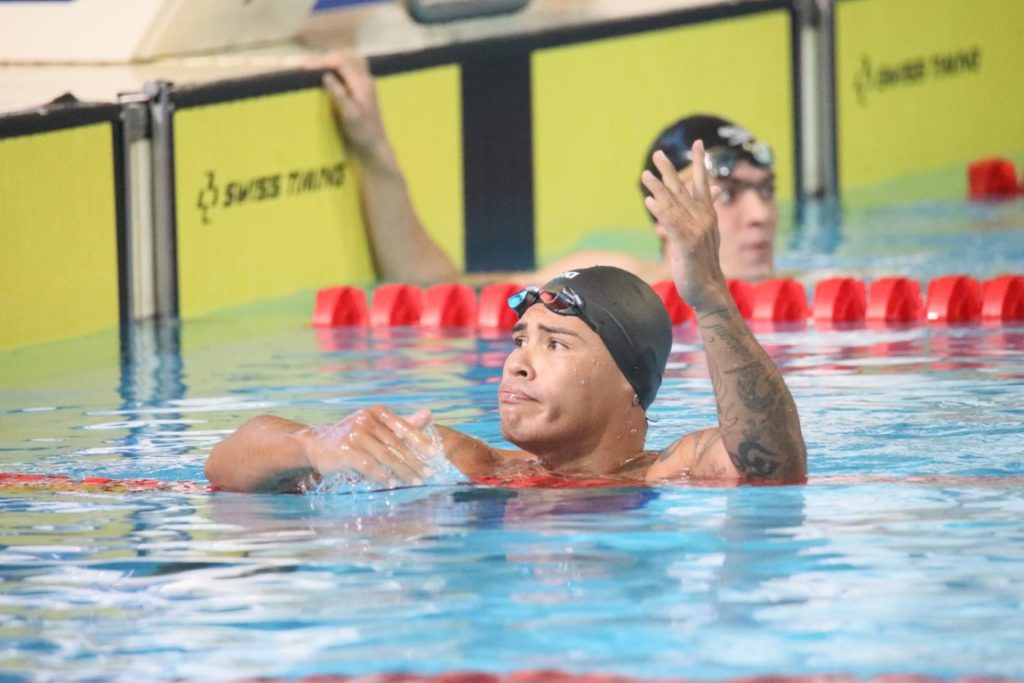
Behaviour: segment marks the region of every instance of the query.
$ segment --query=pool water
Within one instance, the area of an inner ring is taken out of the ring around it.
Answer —
[[[808,282],[838,274],[872,278],[896,275],[914,277],[923,282],[950,273],[964,273],[982,279],[1005,273],[1020,273],[1024,260],[1024,202],[1014,200],[983,202],[932,201],[881,205],[867,201],[844,207],[841,212],[827,203],[805,205],[803,225],[780,237],[784,241],[777,255],[778,270],[799,275]]]
[[[1024,677],[1024,324],[821,327],[805,324],[754,329],[783,372],[799,406],[809,453],[810,483],[801,486],[511,490],[452,483],[374,493],[305,495],[240,495],[191,489],[133,492],[8,486],[0,491],[0,681],[225,681],[324,674],[556,671],[712,680],[751,676],[823,674]],[[495,390],[509,342],[505,334],[408,329],[315,331],[307,326],[308,296],[283,305],[189,322],[169,330],[135,327],[124,363],[95,353],[96,339],[0,357],[0,472],[202,482],[202,466],[212,445],[249,416],[267,412],[317,424],[334,421],[374,399],[406,412],[430,406],[437,421],[500,443]],[[677,328],[665,384],[651,411],[651,449],[715,422],[714,402],[697,336],[686,326]],[[1024,270],[1020,223],[995,231],[1002,248],[994,266],[960,248],[928,268],[986,276]],[[787,259],[843,268],[860,259],[882,270],[897,251],[888,243],[872,261],[864,243],[848,240],[827,259],[794,250]],[[924,252],[946,239],[962,247],[977,235],[967,230],[919,241]]]

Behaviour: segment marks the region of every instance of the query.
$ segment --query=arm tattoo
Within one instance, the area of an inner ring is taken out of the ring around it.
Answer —
[[[744,362],[750,362],[754,360],[754,355],[741,337],[730,330],[722,323],[718,323],[711,325],[702,325],[703,328],[717,335],[729,349],[733,353],[737,356]]]
[[[715,430],[713,434],[702,443],[701,442],[709,432],[702,433],[694,443],[693,453],[691,462],[693,467],[699,465],[714,443],[722,438],[720,430]]]
[[[725,374],[733,374],[737,376],[737,391],[742,402],[750,411],[761,413],[769,411],[778,401],[780,387],[761,362],[753,361],[744,365],[729,371]],[[764,388],[759,396],[758,392],[759,386]]]
[[[779,372],[747,329],[735,320],[735,312],[723,306],[701,315],[698,320],[708,351],[706,358],[718,409],[720,433],[732,463],[742,476],[752,479],[766,479],[803,470],[792,458],[804,458],[804,447],[791,397]],[[701,444],[699,439],[694,445],[694,462],[699,458],[697,451],[704,445],[704,453],[710,444]]]
[[[776,473],[780,465],[780,459],[777,454],[767,449],[755,439],[748,436],[741,441],[735,454],[729,451],[730,458],[739,471],[746,476],[762,478],[769,477]]]
[[[683,459],[683,466],[679,476],[686,478],[690,476],[691,470],[697,470],[703,463],[704,458],[709,452],[714,444],[721,439],[721,431],[717,430],[705,430],[696,434],[695,438],[691,439],[692,444],[687,457]],[[712,464],[701,467],[705,478],[709,472],[712,478],[724,477],[728,471],[724,466],[717,464]],[[683,439],[674,442],[660,452],[658,458],[658,462],[663,462],[675,455]]]

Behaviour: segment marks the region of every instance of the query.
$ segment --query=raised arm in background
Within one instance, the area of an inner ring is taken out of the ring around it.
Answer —
[[[323,84],[333,101],[338,121],[358,168],[364,216],[380,279],[423,283],[454,280],[458,272],[451,260],[425,230],[414,209],[405,179],[387,137],[380,111],[375,83],[365,59],[351,52],[338,51],[328,53],[309,62],[307,68],[325,70]]]
[[[683,437],[665,450],[648,473],[648,480],[681,476],[716,479],[737,476],[745,480],[798,482],[806,479],[806,452],[796,406],[778,368],[753,336],[732,299],[719,262],[719,238],[714,200],[704,163],[704,148],[699,140],[692,146],[694,173],[691,189],[682,182],[664,152],[656,152],[653,158],[663,180],[646,170],[641,179],[652,194],[644,203],[657,220],[659,233],[666,241],[666,254],[678,292],[696,313],[717,404],[719,426]]]

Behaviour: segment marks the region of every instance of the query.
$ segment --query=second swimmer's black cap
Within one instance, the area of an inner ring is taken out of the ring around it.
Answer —
[[[571,291],[581,303],[581,318],[599,335],[617,365],[632,387],[645,410],[651,405],[661,385],[671,347],[672,329],[670,318],[660,297],[645,281],[630,272],[611,266],[595,266],[587,268],[564,272],[547,283],[540,289],[555,293],[565,290]]]
[[[697,114],[682,118],[668,126],[659,134],[646,154],[644,168],[660,178],[660,173],[651,161],[655,151],[662,150],[679,172],[692,163],[691,149],[694,142],[699,139],[704,143],[711,176],[716,177],[730,175],[737,159],[743,159],[759,167],[770,168],[774,165],[774,156],[770,146],[757,140],[749,130],[733,122],[718,116],[703,114]],[[650,194],[641,182],[641,189],[645,196]]]

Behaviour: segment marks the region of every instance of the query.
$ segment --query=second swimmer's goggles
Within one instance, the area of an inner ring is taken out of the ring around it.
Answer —
[[[542,303],[549,310],[560,315],[580,317],[590,328],[595,328],[585,314],[585,304],[581,297],[570,288],[566,287],[551,289],[532,286],[524,289],[509,297],[508,304],[516,313],[518,317],[522,316],[528,308],[538,302]]]
[[[774,166],[774,156],[772,148],[764,143],[752,140],[737,146],[725,146],[713,147],[705,151],[705,165],[711,176],[717,178],[731,176],[739,161],[745,159],[760,167],[767,168]],[[684,155],[687,162],[692,163],[692,151],[687,150]]]

